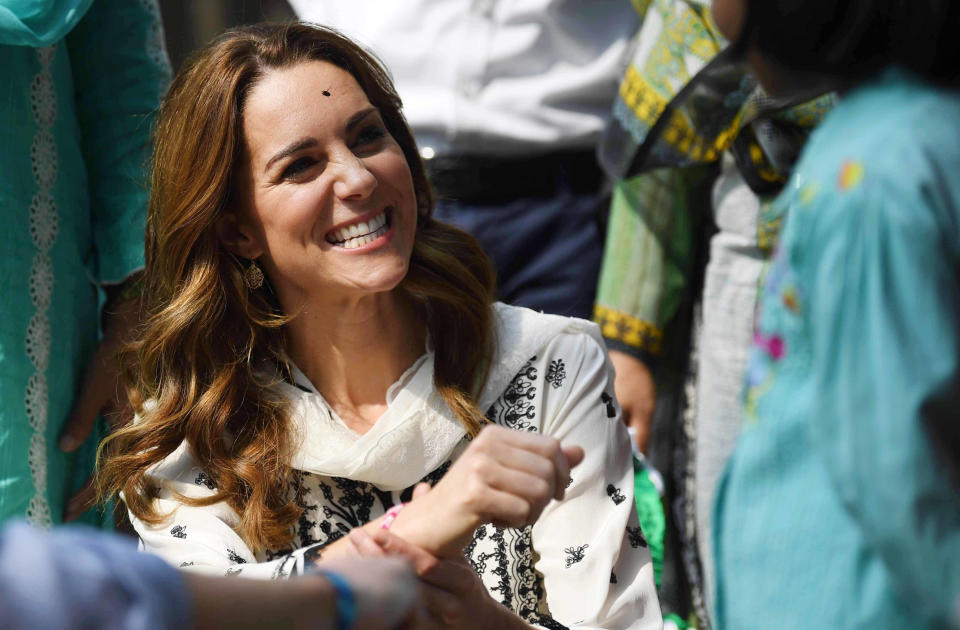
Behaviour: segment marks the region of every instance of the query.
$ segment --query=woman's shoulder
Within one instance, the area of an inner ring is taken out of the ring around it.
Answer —
[[[493,305],[495,316],[495,325],[498,345],[505,349],[509,346],[520,347],[527,349],[545,345],[555,337],[562,334],[591,336],[598,340],[602,340],[599,327],[593,322],[578,318],[539,312],[528,308],[497,302]]]
[[[496,347],[485,387],[480,400],[481,408],[486,409],[506,390],[511,382],[529,366],[535,363],[547,365],[561,358],[565,365],[581,364],[585,361],[606,361],[606,349],[599,328],[595,323],[582,319],[543,313],[498,302],[494,304],[495,320]],[[545,378],[548,371],[540,370],[541,376]]]

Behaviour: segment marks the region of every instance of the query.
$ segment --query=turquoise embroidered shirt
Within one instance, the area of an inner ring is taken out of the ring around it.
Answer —
[[[93,435],[78,453],[68,455],[58,450],[57,439],[79,389],[84,367],[98,341],[98,286],[117,284],[144,264],[143,237],[148,191],[149,138],[154,114],[170,78],[156,0],[5,0],[0,0],[0,177],[0,256],[0,510],[0,521],[17,516],[45,526],[59,523],[66,498],[90,475],[98,434]],[[86,521],[96,522],[98,514],[90,512]]]
[[[717,495],[715,539],[718,577],[717,624],[719,629],[778,628],[825,628],[918,629],[946,627],[960,598],[960,496],[950,484],[922,426],[934,414],[948,414],[960,422],[960,410],[937,403],[960,373],[960,94],[935,89],[899,70],[890,70],[849,94],[813,135],[789,185],[777,202],[789,211],[779,250],[764,287],[745,392],[745,428]]]

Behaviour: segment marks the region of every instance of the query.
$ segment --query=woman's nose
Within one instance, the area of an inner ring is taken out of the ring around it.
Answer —
[[[357,200],[364,199],[370,195],[377,186],[377,180],[360,158],[351,155],[338,165],[336,177],[333,188],[336,196],[343,200],[353,199]]]

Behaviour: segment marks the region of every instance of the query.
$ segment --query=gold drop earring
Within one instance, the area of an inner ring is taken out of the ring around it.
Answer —
[[[244,270],[243,275],[244,281],[247,287],[252,290],[258,289],[263,285],[264,279],[264,274],[257,264],[255,259],[252,259],[249,266]]]

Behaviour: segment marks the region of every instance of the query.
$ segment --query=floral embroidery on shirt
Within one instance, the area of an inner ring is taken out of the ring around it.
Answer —
[[[545,378],[546,382],[551,384],[556,389],[560,388],[566,377],[565,369],[565,365],[562,359],[558,359],[551,362]]]
[[[613,484],[609,484],[606,488],[606,492],[609,497],[611,497],[612,500],[617,506],[627,499],[626,498],[620,489],[616,488]]]
[[[531,527],[520,529],[508,528],[504,529],[496,528],[491,525],[483,525],[476,530],[473,538],[464,550],[464,554],[477,574],[481,577],[491,594],[496,594],[501,604],[513,610],[529,623],[552,629],[567,630],[564,626],[551,619],[547,605],[542,574],[536,570]]]
[[[612,570],[611,572],[610,579],[610,583],[613,584],[617,584],[618,580],[616,575]]]
[[[240,556],[235,550],[228,548],[227,553],[229,560],[235,564],[243,564],[247,562],[247,560]]]
[[[633,548],[648,547],[648,544],[640,526],[631,527],[627,525],[626,530],[629,544]]]
[[[779,335],[767,335],[757,332],[754,336],[753,345],[765,351],[773,359],[779,361],[785,354],[785,344],[783,338]]]
[[[789,286],[783,291],[782,298],[783,302],[787,309],[796,314],[800,312],[800,305],[798,292],[795,286]]]
[[[564,553],[568,554],[565,560],[565,567],[568,568],[577,563],[581,562],[585,556],[585,551],[589,546],[589,544],[585,544],[580,546],[564,548]]]
[[[210,490],[217,490],[217,485],[205,472],[201,471],[197,476],[194,481],[195,485],[204,486]]]
[[[170,534],[174,537],[180,539],[186,539],[187,536],[186,531],[186,526],[182,525],[177,525],[170,529]]]
[[[860,161],[848,160],[841,167],[837,184],[839,189],[844,192],[849,191],[857,187],[863,179],[864,175],[864,166]]]
[[[613,397],[605,392],[601,392],[601,400],[606,409],[607,418],[616,418],[616,410]]]
[[[228,568],[225,573],[226,576],[234,576],[240,574],[243,568],[238,566],[234,566]]]
[[[538,357],[534,356],[526,363],[514,377],[501,397],[491,405],[486,415],[492,421],[508,428],[529,431],[537,431],[537,427],[530,422],[536,415],[536,408],[533,403],[537,390],[534,384],[538,376],[537,368],[532,365]]]

